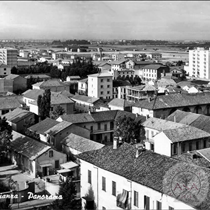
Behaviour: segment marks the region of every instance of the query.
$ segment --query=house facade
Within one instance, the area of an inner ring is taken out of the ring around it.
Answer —
[[[210,95],[209,91],[204,93],[190,94],[181,93],[177,93],[165,95],[159,95],[153,98],[149,98],[146,100],[142,100],[133,105],[132,109],[132,113],[137,113],[144,116],[154,117],[164,119],[177,110],[181,110],[181,111],[197,113],[197,114],[210,115]]]
[[[186,151],[191,151],[195,150],[204,149],[209,147],[209,143],[210,137],[209,133],[207,133],[196,128],[192,127],[181,127],[183,128],[165,130],[154,136],[154,152],[171,157],[175,155],[179,155],[188,152]],[[175,135],[176,137],[173,136]]]
[[[135,155],[130,155],[135,153],[135,145],[133,149],[126,145],[123,145],[116,149],[111,146],[102,148],[100,150],[88,152],[78,155],[80,160],[81,180],[81,193],[83,209],[86,205],[94,206],[98,209],[135,209],[133,210],[142,209],[148,210],[151,209],[168,209],[172,210],[179,209],[188,210],[195,209],[189,205],[191,204],[186,204],[164,193],[163,190],[158,190],[158,183],[162,186],[164,173],[163,174],[158,172],[163,166],[166,170],[170,169],[166,165],[170,163],[172,165],[178,162],[168,157],[164,159],[161,155],[147,151],[143,151],[140,155],[135,158]],[[147,170],[147,176],[140,175],[145,173],[145,169],[149,164],[151,169]],[[148,180],[154,179],[159,181],[154,182]],[[157,160],[159,162],[158,166],[155,165]],[[134,150],[134,153],[130,152]],[[90,156],[92,156],[92,161],[90,157]]]
[[[67,158],[66,154],[59,152],[47,145],[41,142],[35,140],[13,131],[13,139],[11,143],[12,152],[11,155],[13,163],[17,165],[23,170],[28,171],[33,178],[37,178],[37,175],[42,176],[46,176],[54,174],[56,174],[56,169],[60,169],[60,164],[67,162]]]

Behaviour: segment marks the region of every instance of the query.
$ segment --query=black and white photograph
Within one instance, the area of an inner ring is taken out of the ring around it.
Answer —
[[[0,210],[210,210],[210,1],[38,1],[6,1],[0,1]]]

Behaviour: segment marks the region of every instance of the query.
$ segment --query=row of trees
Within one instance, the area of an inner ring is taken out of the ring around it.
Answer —
[[[124,76],[118,76],[117,79],[119,81],[128,81],[132,86],[137,85],[141,85],[142,83],[142,81],[140,77],[136,75],[134,76],[136,77],[131,76],[130,78],[127,74],[127,76],[123,75]]]
[[[42,73],[49,74],[53,66],[48,64],[47,62],[42,62],[44,63],[38,63],[35,65],[31,65],[24,67],[14,67],[11,69],[11,73],[14,74],[28,74],[26,75],[31,74],[40,74]]]
[[[86,61],[78,59],[77,59],[71,64],[68,65],[70,66],[66,66],[61,72],[56,66],[53,66],[50,72],[50,76],[53,78],[59,78],[63,80],[66,80],[66,77],[69,76],[80,76],[81,78],[85,78],[88,76],[86,75],[97,73],[99,72],[99,69],[93,65],[93,64],[92,60]]]

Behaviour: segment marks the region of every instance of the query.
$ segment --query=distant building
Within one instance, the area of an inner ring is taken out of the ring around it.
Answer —
[[[196,48],[198,49],[190,50],[189,51],[189,66],[187,70],[188,70],[189,76],[198,77],[196,78],[201,78],[210,79],[210,63],[209,65],[210,59],[210,50],[206,50],[203,48]]]
[[[160,79],[161,79],[161,73],[165,74],[165,73],[169,72],[169,68],[165,66],[161,65],[153,64],[149,65],[147,65],[143,67],[142,66],[143,72],[143,79],[147,80],[151,80],[154,81]]]
[[[0,65],[1,63],[10,67],[18,66],[17,65],[17,57],[18,53],[17,49],[7,48],[1,48],[0,51]]]
[[[80,80],[78,82],[78,93],[82,95],[87,95],[88,90],[87,92],[88,88],[88,78]]]
[[[96,74],[88,75],[88,96],[98,98],[111,99],[113,95],[113,86],[112,75],[109,73],[100,73]]]

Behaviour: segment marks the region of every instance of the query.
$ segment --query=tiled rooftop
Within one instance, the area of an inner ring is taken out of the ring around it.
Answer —
[[[77,155],[77,158],[92,164],[102,169],[118,175],[137,183],[150,188],[161,193],[166,193],[163,189],[163,184],[165,173],[178,163],[184,162],[180,160],[173,158],[158,154],[148,150],[144,151],[140,154],[138,158],[135,157],[136,153],[136,149],[135,145],[130,145],[125,143],[116,150],[114,150],[112,146],[106,146],[101,149],[87,152]],[[195,208],[201,210],[206,210],[210,205],[209,199],[207,199],[198,206]],[[208,175],[208,179],[210,182],[209,169],[193,165],[195,169],[199,170],[200,169],[204,170]],[[210,196],[210,192],[208,192],[208,196]]]
[[[163,130],[162,132],[173,142],[180,142],[192,140],[204,138],[210,138],[210,134],[206,132],[191,126],[185,126],[187,127],[182,127],[174,129]]]
[[[135,103],[134,107],[138,107],[145,108],[151,110],[160,109],[177,107],[192,106],[199,105],[210,104],[210,92],[205,92],[207,93],[188,94],[181,93],[183,94],[178,93],[166,95],[160,95],[150,101],[146,100],[142,100],[139,102]]]
[[[188,126],[180,123],[178,123],[174,122],[161,119],[157,118],[148,118],[143,124],[144,127],[154,129],[160,131],[170,129],[174,129],[182,127],[186,127]]]
[[[91,97],[83,95],[74,95],[72,98],[72,100],[77,100],[89,103],[92,103],[90,104],[94,103],[99,100],[99,98]]]
[[[14,111],[9,112],[2,116],[3,117],[4,117],[9,121],[15,123],[22,119],[26,118],[26,117],[34,114],[26,110],[24,110],[20,108],[17,108],[13,110]]]
[[[63,145],[64,144],[67,146],[71,147],[71,148],[76,150],[82,153],[83,152],[84,152],[100,149],[105,146],[102,144],[91,140],[74,134],[72,132],[70,135],[66,137],[63,141]]]
[[[207,132],[210,133],[210,116],[203,115],[201,114],[197,114],[190,112],[186,112],[179,110],[177,110],[174,112],[165,119],[171,121],[176,121],[176,122],[192,126]]]
[[[53,134],[53,135],[58,133],[68,127],[72,125],[72,123],[65,121],[61,121],[63,122],[60,122],[47,130],[46,132],[45,130],[45,133],[52,134]]]
[[[43,134],[48,130],[58,124],[60,123],[58,122],[57,121],[50,118],[46,118],[45,120],[41,121],[38,123],[30,127],[29,130],[33,131],[39,134]]]
[[[45,152],[49,149],[52,148],[41,142],[28,137],[14,131],[12,132],[13,138],[11,145],[12,149],[22,155],[25,156],[31,160],[33,160],[37,158],[37,157]]]

